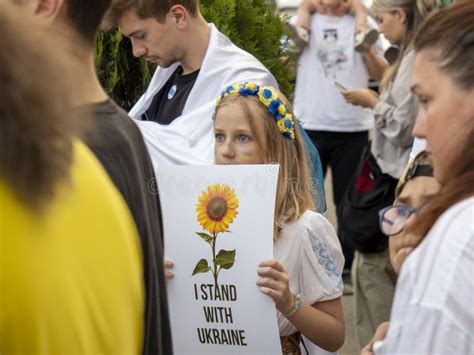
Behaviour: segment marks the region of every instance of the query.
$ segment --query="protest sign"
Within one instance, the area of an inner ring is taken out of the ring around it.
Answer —
[[[174,262],[174,277],[167,285],[174,351],[175,355],[247,354],[264,355],[281,354],[275,306],[272,300],[256,287],[258,263],[273,257],[273,220],[278,171],[278,165],[237,165],[233,166],[180,166],[160,167],[157,177],[163,214],[165,242],[165,258]]]

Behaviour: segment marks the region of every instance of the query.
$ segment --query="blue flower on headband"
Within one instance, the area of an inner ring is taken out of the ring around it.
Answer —
[[[264,89],[262,93],[264,98],[269,99],[272,97],[272,91],[268,89]]]
[[[245,96],[249,96],[254,95],[258,92],[258,88],[253,88],[255,89],[249,88],[243,88],[239,90],[239,94]]]
[[[246,82],[244,83],[238,83],[227,87],[217,99],[217,105],[225,97],[228,95],[257,96],[260,102],[267,107],[268,111],[275,119],[278,128],[285,138],[294,141],[295,137],[295,133],[293,119],[293,115],[289,113],[287,108],[279,97],[277,92],[273,87],[267,86],[263,87],[251,82]]]
[[[281,103],[282,102],[278,99],[276,99],[272,101],[268,107],[269,112],[274,116],[279,115],[278,110]]]

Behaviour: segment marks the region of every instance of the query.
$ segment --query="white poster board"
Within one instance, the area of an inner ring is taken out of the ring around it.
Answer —
[[[157,178],[163,216],[165,243],[165,258],[174,262],[174,278],[167,283],[170,317],[175,355],[208,355],[215,354],[280,355],[281,351],[275,306],[271,298],[261,293],[256,285],[258,264],[262,261],[273,258],[273,219],[278,170],[278,165],[237,165],[233,166],[172,166],[159,168]]]

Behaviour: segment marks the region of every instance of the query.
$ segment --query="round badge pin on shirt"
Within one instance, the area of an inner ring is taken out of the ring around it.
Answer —
[[[174,85],[169,89],[167,97],[169,101],[170,100],[176,95],[177,90],[177,86],[175,85]]]

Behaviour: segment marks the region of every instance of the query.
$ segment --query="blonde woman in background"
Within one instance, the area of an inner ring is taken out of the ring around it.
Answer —
[[[355,105],[373,109],[375,120],[371,153],[380,170],[393,187],[396,183],[408,161],[413,142],[412,131],[418,111],[418,105],[409,85],[414,59],[413,40],[424,19],[435,6],[435,0],[373,0],[372,9],[379,24],[379,29],[391,43],[401,47],[400,56],[393,66],[387,69],[381,82],[382,91],[380,96],[372,90],[366,89],[351,90],[343,92],[346,101]],[[353,266],[353,275],[356,324],[360,347],[364,346],[370,339],[378,324],[388,320],[395,287],[396,276],[390,264],[387,250],[388,240],[382,237],[374,242],[381,244],[373,248],[377,252],[369,253],[356,251]]]

